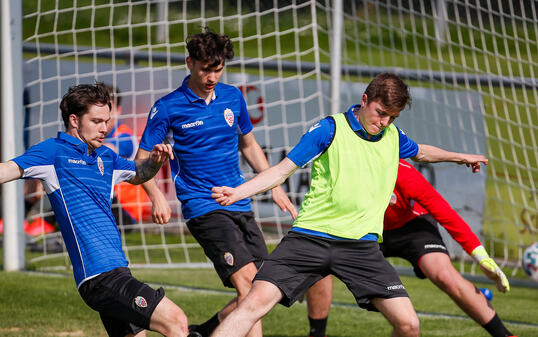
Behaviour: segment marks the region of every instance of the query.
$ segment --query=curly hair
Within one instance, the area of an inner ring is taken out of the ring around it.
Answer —
[[[381,73],[374,78],[367,87],[364,93],[366,94],[369,102],[378,101],[384,106],[391,109],[394,108],[403,109],[406,105],[411,106],[411,101],[412,101],[408,86],[396,75],[391,73]]]
[[[234,56],[233,44],[227,35],[220,35],[211,31],[206,27],[202,33],[191,35],[186,39],[187,48],[189,55],[192,59],[207,63],[212,67],[218,66],[218,65],[227,60],[231,60]]]
[[[83,115],[88,112],[88,108],[92,105],[103,106],[108,106],[111,110],[111,100],[110,95],[105,85],[99,81],[94,84],[82,84],[70,87],[65,95],[64,95],[60,104],[60,109],[62,113],[62,118],[67,129],[69,125],[69,116],[73,114],[80,118]]]

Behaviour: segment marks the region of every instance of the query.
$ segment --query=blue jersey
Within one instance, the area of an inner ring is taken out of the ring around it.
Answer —
[[[89,154],[87,144],[77,138],[59,131],[58,137],[49,139],[33,146],[20,156],[12,160],[23,169],[23,178],[36,178],[41,180],[52,206],[70,257],[77,286],[87,279],[118,267],[126,267],[128,263],[122,249],[122,241],[111,208],[114,185],[122,181],[129,180],[136,175],[135,163],[122,158],[106,146],[102,146]]]
[[[314,125],[304,134],[298,144],[290,152],[287,157],[294,162],[297,166],[302,167],[322,154],[328,148],[332,141],[334,136],[335,128],[334,119],[327,117]],[[369,141],[376,141],[383,137],[385,130],[379,134],[369,138],[366,132],[353,113],[354,109],[361,107],[358,105],[353,105],[346,113],[346,117],[352,129],[362,138]],[[408,158],[416,156],[418,152],[418,146],[414,141],[407,137],[403,131],[397,128],[399,132],[400,144],[400,158]]]
[[[239,168],[238,135],[251,132],[252,126],[242,93],[235,87],[219,83],[215,87],[213,96],[209,104],[193,93],[187,85],[189,75],[183,82],[182,86],[157,101],[151,109],[148,117],[147,124],[140,143],[140,148],[150,152],[154,145],[163,142],[166,137],[173,148],[175,159],[170,161],[171,171],[178,199],[181,201],[183,214],[186,219],[197,217],[216,209],[225,209],[231,211],[250,211],[250,199],[243,199],[230,206],[222,207],[211,196],[211,188],[215,186],[228,186],[235,187],[246,181]]]

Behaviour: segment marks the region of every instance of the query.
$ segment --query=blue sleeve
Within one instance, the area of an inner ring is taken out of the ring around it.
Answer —
[[[114,165],[113,169],[114,171],[113,180],[112,184],[115,185],[123,181],[127,181],[133,178],[136,174],[136,165],[134,161],[128,160],[120,156],[116,153],[114,151],[110,150],[112,156],[114,161]]]
[[[32,167],[39,166],[53,165],[55,160],[56,148],[56,142],[52,139],[50,139],[39,143],[31,147],[22,155],[13,159],[12,160],[20,167],[25,171],[24,178],[38,178],[36,177],[26,175],[27,169]]]
[[[252,123],[251,123],[245,100],[243,96],[243,95],[239,89],[237,89],[238,93],[239,93],[240,107],[240,112],[238,121],[238,125],[240,133],[244,135],[247,134],[252,131],[253,127]]]
[[[168,113],[165,104],[158,100],[153,106],[150,111],[145,129],[141,139],[139,147],[147,151],[151,151],[154,145],[162,143],[166,137],[169,130],[170,124]]]
[[[109,142],[110,143],[114,145],[118,151],[118,153],[121,157],[128,158],[133,154],[134,148],[132,137],[134,137],[131,135],[126,133],[122,133],[110,139]]]
[[[290,160],[300,167],[304,166],[322,154],[329,146],[334,138],[335,128],[334,119],[331,117],[327,117],[319,122],[310,127],[310,128],[302,137],[298,143],[287,156]]]
[[[129,171],[137,172],[136,171],[136,166],[135,162],[124,158],[120,156],[113,151],[110,151],[114,153],[113,156],[115,157],[114,164],[114,170]]]
[[[399,133],[400,148],[399,149],[400,158],[404,159],[406,158],[415,157],[418,153],[418,145],[411,139],[401,130],[397,127],[396,127]]]

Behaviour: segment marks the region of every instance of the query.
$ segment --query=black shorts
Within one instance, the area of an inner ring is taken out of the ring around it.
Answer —
[[[188,229],[202,247],[206,255],[213,263],[216,271],[225,286],[234,288],[229,279],[231,275],[250,262],[254,262],[259,269],[263,261],[268,255],[263,235],[255,221],[253,212],[234,212],[222,210],[215,210],[198,217],[192,219],[187,222]]]
[[[416,276],[422,279],[426,278],[418,264],[421,257],[427,253],[438,252],[444,253],[448,255],[447,249],[443,241],[434,219],[429,215],[424,215],[416,218],[410,221],[402,227],[392,230],[383,231],[383,242],[380,247],[385,257],[399,257],[408,260],[413,266]]]
[[[78,289],[81,296],[88,306],[99,312],[104,326],[109,336],[114,336],[122,337],[128,334],[135,334],[145,329],[149,329],[151,315],[164,296],[164,292],[163,287],[155,290],[146,284],[139,281],[132,276],[129,269],[125,267],[120,267],[101,274],[84,282]]]
[[[280,303],[289,307],[316,282],[331,273],[342,280],[353,294],[359,306],[368,310],[377,311],[370,301],[374,298],[384,298],[409,297],[394,268],[385,260],[376,241],[342,240],[335,240],[322,238],[301,233],[291,232],[285,236],[277,247],[264,262],[255,279],[271,282],[283,292],[283,297]]]

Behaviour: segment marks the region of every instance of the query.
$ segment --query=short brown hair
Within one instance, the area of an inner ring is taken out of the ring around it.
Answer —
[[[367,95],[368,102],[378,101],[387,108],[392,109],[394,108],[403,109],[406,105],[411,106],[411,97],[408,86],[396,75],[391,73],[381,73],[374,78],[367,87],[364,93]]]
[[[206,27],[202,33],[191,35],[186,40],[189,57],[196,60],[209,63],[210,66],[215,67],[226,60],[230,60],[234,57],[233,45],[230,39],[227,35],[220,35],[211,31]]]
[[[69,116],[73,114],[80,118],[83,115],[88,112],[88,108],[92,105],[103,106],[108,106],[111,110],[111,101],[109,93],[107,89],[103,83],[97,82],[94,84],[82,84],[70,87],[65,95],[64,95],[60,104],[60,109],[62,113],[62,117],[66,128],[67,129],[69,125]]]

